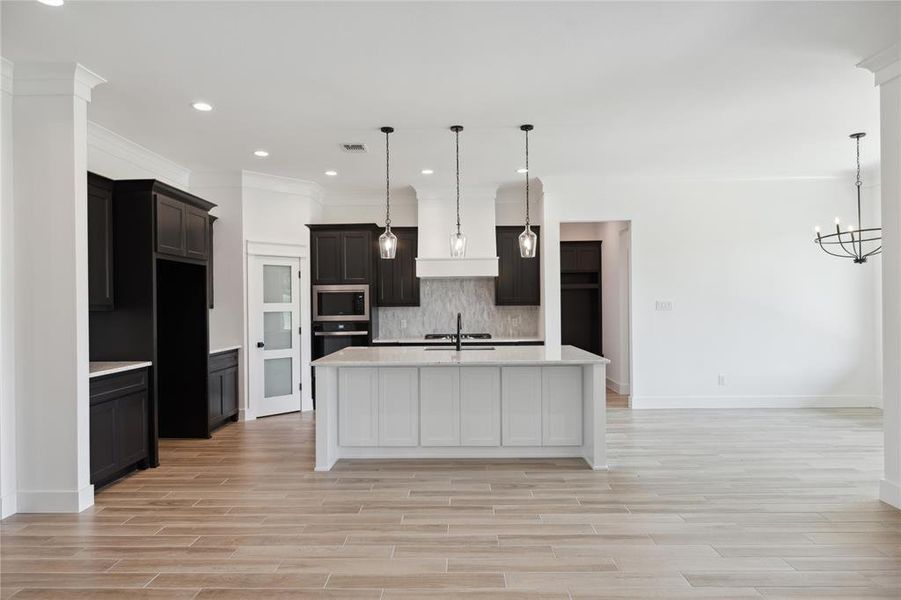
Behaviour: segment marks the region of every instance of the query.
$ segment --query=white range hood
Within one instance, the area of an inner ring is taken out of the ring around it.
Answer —
[[[467,239],[466,258],[450,258],[450,236],[456,229],[456,193],[454,187],[441,188],[416,188],[418,207],[418,251],[416,261],[416,276],[422,278],[466,278],[498,276],[498,262],[495,231],[496,217],[495,202],[497,189],[488,187],[476,188],[465,187],[461,191],[461,230]]]

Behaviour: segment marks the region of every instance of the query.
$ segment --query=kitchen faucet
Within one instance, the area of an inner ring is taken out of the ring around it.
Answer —
[[[455,341],[456,341],[456,351],[462,351],[462,332],[461,334],[462,326],[462,314],[458,312],[457,317],[457,329]]]

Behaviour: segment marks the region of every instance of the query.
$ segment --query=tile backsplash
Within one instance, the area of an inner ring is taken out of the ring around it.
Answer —
[[[420,279],[420,307],[378,307],[378,328],[377,337],[381,339],[420,338],[429,333],[455,332],[456,326],[456,314],[463,313],[463,330],[468,333],[487,332],[498,338],[528,338],[538,336],[539,307],[516,307],[496,306],[494,302],[494,280],[489,278],[474,278],[470,279]]]

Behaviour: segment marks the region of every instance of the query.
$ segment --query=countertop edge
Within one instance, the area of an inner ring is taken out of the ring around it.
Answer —
[[[152,366],[152,362],[148,361],[93,361],[90,364],[100,365],[98,364],[116,365],[117,366],[102,367],[98,370],[89,373],[89,378],[93,378],[150,367]]]
[[[218,348],[210,349],[209,352],[210,355],[222,353],[241,349],[243,345],[234,345],[232,346],[226,346]]]

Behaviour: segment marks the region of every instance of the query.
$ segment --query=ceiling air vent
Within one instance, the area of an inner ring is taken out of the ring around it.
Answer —
[[[364,143],[342,143],[341,147],[344,152],[351,153],[367,153],[367,148]]]

